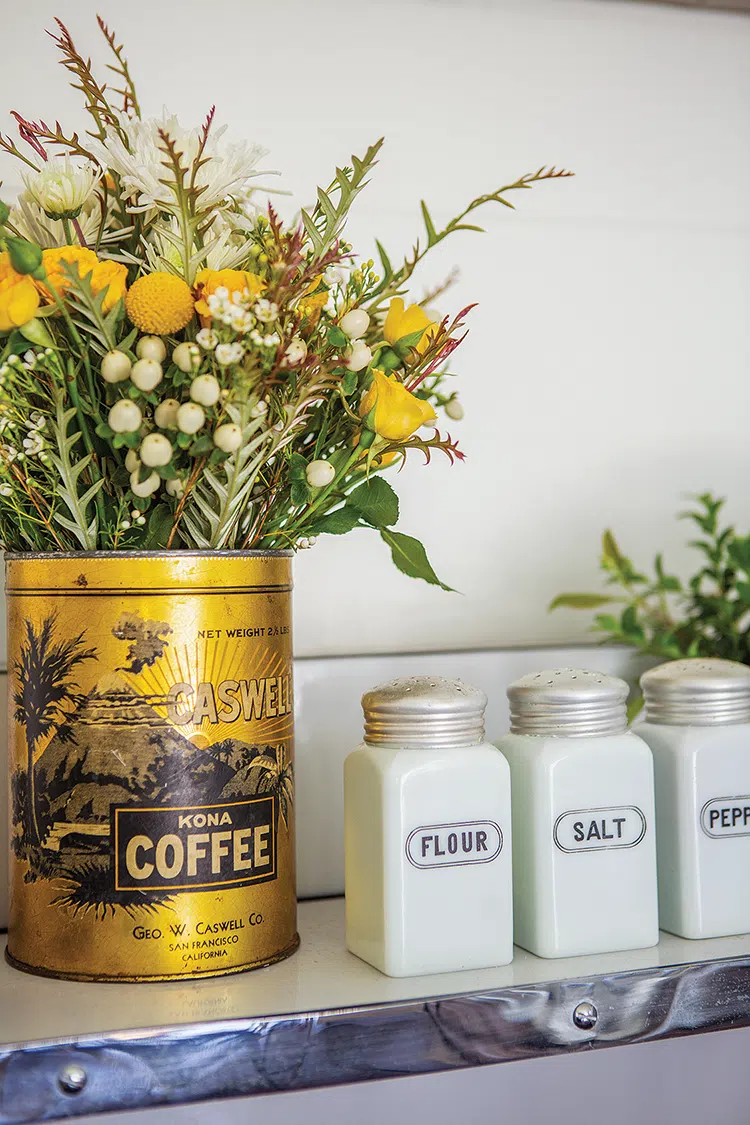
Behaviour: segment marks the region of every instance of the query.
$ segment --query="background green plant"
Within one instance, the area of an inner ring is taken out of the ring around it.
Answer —
[[[652,576],[647,575],[622,553],[611,530],[603,533],[601,567],[612,593],[563,593],[554,599],[549,609],[563,607],[590,610],[611,606],[610,612],[596,613],[592,629],[603,634],[602,641],[629,645],[648,655],[665,659],[705,656],[729,659],[750,664],[750,535],[739,535],[731,525],[721,525],[720,514],[725,501],[706,493],[695,498],[695,507],[678,515],[698,528],[698,536],[687,544],[697,552],[701,565],[686,582],[666,569],[661,552],[655,556]]]

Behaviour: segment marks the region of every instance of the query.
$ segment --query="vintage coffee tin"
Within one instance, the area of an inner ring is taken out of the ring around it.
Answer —
[[[8,959],[19,968],[48,975],[86,980],[153,980],[218,975],[269,964],[297,948],[294,856],[293,723],[290,554],[285,552],[105,552],[93,554],[9,555],[6,563],[10,692],[11,890]]]

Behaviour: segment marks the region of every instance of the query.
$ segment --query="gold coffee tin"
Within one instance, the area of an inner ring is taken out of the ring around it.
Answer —
[[[218,975],[266,965],[297,949],[294,832],[291,558],[288,552],[105,552],[6,556],[10,693],[11,889],[8,958],[17,967],[42,974],[85,980],[140,981]]]

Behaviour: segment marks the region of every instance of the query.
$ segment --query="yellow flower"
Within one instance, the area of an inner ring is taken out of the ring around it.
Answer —
[[[145,274],[135,281],[128,291],[125,300],[127,314],[132,323],[144,333],[158,335],[172,334],[185,327],[193,316],[194,304],[190,288],[184,280],[170,273],[157,271],[149,274]]]
[[[413,304],[405,309],[403,298],[396,297],[391,299],[388,313],[383,328],[384,337],[392,346],[405,337],[422,330],[422,336],[413,347],[422,355],[438,330],[438,325],[432,321],[420,306]]]
[[[127,267],[120,263],[106,260],[97,263],[91,273],[90,280],[93,293],[97,295],[103,291],[106,291],[103,304],[103,313],[108,313],[126,293]]]
[[[322,280],[322,275],[318,275],[306,289],[300,301],[299,308],[301,315],[314,322],[319,318],[322,309],[327,302],[329,297],[329,290],[325,287],[316,292],[320,285]]]
[[[403,441],[410,436],[423,424],[436,419],[435,411],[429,403],[418,398],[404,387],[394,375],[387,375],[379,370],[375,370],[373,384],[363,397],[360,407],[360,416],[367,419],[367,426],[383,439],[393,442]]]
[[[207,327],[211,317],[210,309],[206,298],[215,293],[217,289],[223,287],[227,289],[231,297],[233,293],[248,290],[251,298],[257,296],[265,287],[264,281],[259,277],[251,272],[232,269],[215,270],[203,269],[198,272],[195,282],[195,287],[197,300],[195,307],[201,319],[203,326]]]
[[[72,245],[44,250],[42,256],[42,266],[51,284],[60,295],[71,284],[64,270],[65,265],[76,265],[80,276],[89,275],[98,263],[97,255],[92,251],[84,247]],[[41,281],[37,283],[40,292],[48,304],[54,302],[54,298],[50,290]]]
[[[30,276],[17,273],[11,266],[8,253],[0,253],[0,331],[8,331],[24,325],[33,318],[38,308],[40,300],[36,287]]]

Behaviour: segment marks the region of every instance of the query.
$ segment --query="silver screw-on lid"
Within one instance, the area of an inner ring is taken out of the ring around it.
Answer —
[[[646,672],[641,678],[647,721],[657,724],[706,726],[750,722],[750,668],[741,663],[717,658],[691,658],[664,663]]]
[[[365,724],[365,742],[372,745],[409,748],[454,747],[481,743],[484,738],[484,714],[487,698],[484,692],[461,681],[439,677],[417,676],[386,682],[362,696]]]
[[[617,733],[627,730],[626,704],[629,688],[623,680],[598,672],[572,668],[561,668],[528,674],[510,685],[507,692],[510,703],[511,732],[525,735],[588,736]]]

